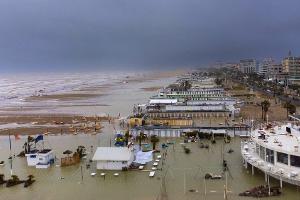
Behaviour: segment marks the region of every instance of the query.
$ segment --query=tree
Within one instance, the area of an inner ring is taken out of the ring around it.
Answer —
[[[267,100],[265,100],[261,102],[262,114],[262,118],[265,122],[266,120],[266,115],[268,111],[270,106],[270,102]]]
[[[153,146],[153,150],[155,150],[156,145],[159,141],[159,137],[158,139],[157,135],[151,135],[151,136],[150,140]]]
[[[184,80],[186,81],[181,82],[180,87],[185,91],[186,91],[191,88],[192,85],[191,84],[188,80]]]
[[[139,141],[139,145],[141,148],[141,145],[142,141],[146,139],[147,137],[143,132],[139,132],[141,133],[135,138]]]
[[[222,79],[218,78],[217,79],[216,77],[215,82],[217,85],[221,85],[223,81]]]
[[[32,175],[28,175],[28,181],[33,181],[31,180],[35,177]]]
[[[125,134],[124,134],[126,147],[128,145],[129,137],[130,137],[129,130],[126,130]]]
[[[11,177],[13,182],[18,182],[19,180],[18,176],[16,175],[12,175]]]
[[[284,105],[284,108],[286,108],[287,117],[287,119],[289,114],[293,114],[296,113],[296,106],[291,103],[291,101],[288,102],[287,101]]]

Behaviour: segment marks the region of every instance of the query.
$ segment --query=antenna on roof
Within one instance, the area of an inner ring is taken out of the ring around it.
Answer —
[[[289,50],[288,56],[291,57],[292,55],[291,50]]]

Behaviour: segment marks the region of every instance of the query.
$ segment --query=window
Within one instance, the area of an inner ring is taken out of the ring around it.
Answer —
[[[256,152],[258,156],[259,154],[259,146],[260,145],[256,144]]]
[[[127,161],[122,161],[122,164],[127,164]]]
[[[264,161],[265,159],[265,148],[262,146],[260,146],[260,159],[261,157]]]
[[[300,157],[298,156],[290,155],[290,158],[291,166],[300,167]]]
[[[274,164],[274,151],[266,148],[266,161],[271,163]]]
[[[283,153],[279,152],[277,152],[277,162],[282,163],[288,165],[288,154]]]

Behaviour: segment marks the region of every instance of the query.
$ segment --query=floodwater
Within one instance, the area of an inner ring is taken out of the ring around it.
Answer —
[[[202,141],[210,145],[210,149],[200,149],[197,143],[190,143],[186,145],[191,149],[191,154],[185,154],[181,145],[182,139],[173,139],[169,138],[169,141],[175,141],[175,146],[170,145],[167,151],[167,156],[164,165],[160,162],[159,167],[162,171],[158,170],[154,178],[148,178],[149,172],[135,171],[120,172],[118,177],[113,176],[114,171],[110,171],[106,172],[106,179],[100,176],[101,171],[96,171],[94,165],[89,169],[86,168],[86,164],[93,153],[88,154],[88,159],[77,165],[63,168],[54,166],[48,169],[36,169],[31,167],[27,167],[25,158],[14,157],[13,162],[13,173],[19,176],[20,179],[25,179],[27,175],[32,174],[35,176],[36,182],[28,188],[24,188],[20,185],[9,188],[0,185],[0,199],[7,200],[31,199],[40,200],[61,200],[70,199],[75,200],[88,199],[99,199],[146,200],[152,200],[159,199],[160,195],[164,194],[170,200],[197,199],[218,200],[223,199],[223,195],[225,179],[217,180],[208,180],[204,182],[204,175],[208,172],[218,174],[222,174],[222,161],[223,157],[228,161],[229,171],[227,175],[228,189],[229,190],[228,199],[253,199],[251,198],[239,197],[238,193],[258,185],[264,184],[264,175],[256,170],[256,174],[252,176],[250,171],[243,168],[242,159],[240,153],[240,138],[234,138],[230,144],[224,144],[222,139],[218,139],[216,144],[212,145],[209,141]],[[58,159],[64,156],[61,153],[67,149],[74,151],[78,145],[82,145],[86,146],[88,152],[94,151],[96,146],[109,146],[114,134],[114,128],[118,129],[118,125],[106,124],[102,133],[95,135],[87,135],[83,134],[73,135],[45,136],[44,146],[54,148]],[[126,84],[126,87],[116,88],[110,96],[104,97],[103,102],[110,102],[111,106],[106,106],[104,112],[128,114],[131,110],[133,104],[146,102],[148,97],[155,92],[145,92],[138,88],[154,86],[170,83],[175,79],[169,79],[167,80],[155,80],[138,83]],[[10,166],[7,159],[9,155],[9,143],[7,135],[0,137],[0,159],[5,161],[6,165],[0,168],[0,173],[4,173],[7,179],[10,174]],[[265,198],[268,199],[300,199],[298,187],[284,184],[283,195],[279,197]],[[19,141],[12,138],[12,149],[13,154],[19,154],[26,137],[22,137]],[[279,185],[279,181],[271,179],[271,185]],[[98,172],[95,177],[90,176],[90,172]],[[230,148],[235,151],[230,154],[226,153]],[[150,169],[152,164],[148,164],[146,169]],[[83,170],[83,181],[81,174],[81,165]],[[190,192],[191,188],[198,192]],[[161,139],[160,143],[165,142],[165,139]]]

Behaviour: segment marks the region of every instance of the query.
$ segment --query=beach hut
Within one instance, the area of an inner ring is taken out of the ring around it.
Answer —
[[[130,166],[134,159],[134,154],[132,148],[122,147],[98,147],[92,159],[92,160],[97,162],[96,167],[97,169],[106,170],[121,170]]]
[[[29,152],[26,154],[25,155],[27,159],[27,162],[28,166],[34,166],[41,169],[50,167],[50,165],[54,163],[54,151],[51,149],[44,149],[39,151],[37,150],[36,150]]]

